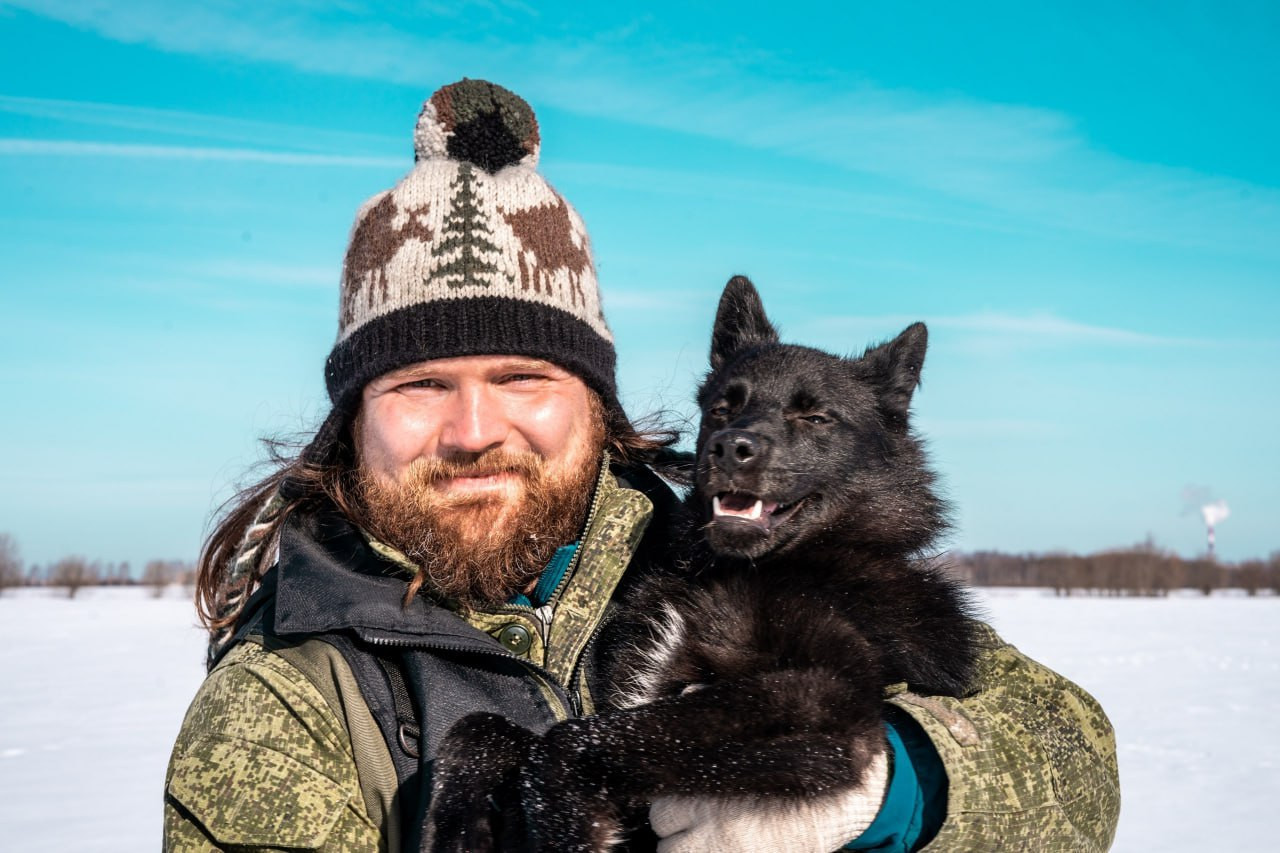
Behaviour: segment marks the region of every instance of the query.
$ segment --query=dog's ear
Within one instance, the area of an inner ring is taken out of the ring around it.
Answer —
[[[710,363],[713,370],[719,369],[736,353],[749,347],[778,342],[778,333],[768,319],[757,291],[749,279],[744,276],[733,276],[726,285],[720,300],[713,330],[710,357]]]
[[[927,347],[928,332],[925,324],[918,322],[911,325],[891,341],[868,349],[861,360],[868,372],[868,377],[876,387],[881,408],[892,418],[899,421],[906,421],[913,393],[920,383],[921,373]]]

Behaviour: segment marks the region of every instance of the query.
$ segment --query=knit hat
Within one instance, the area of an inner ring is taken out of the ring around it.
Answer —
[[[326,385],[335,410],[327,426],[333,431],[356,410],[365,384],[386,372],[423,360],[481,354],[526,355],[550,361],[578,375],[607,402],[615,400],[615,349],[604,318],[586,228],[577,213],[536,170],[540,149],[538,126],[532,110],[520,96],[487,81],[465,79],[439,89],[424,103],[414,132],[415,166],[394,187],[370,198],[357,213],[343,267],[338,337],[326,363]]]

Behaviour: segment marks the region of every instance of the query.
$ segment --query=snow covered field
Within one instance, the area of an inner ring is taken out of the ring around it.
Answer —
[[[1139,599],[1055,598],[1041,591],[979,590],[991,621],[1009,641],[1085,686],[1102,701],[1117,729],[1124,801],[1116,851],[1275,850],[1268,814],[1280,792],[1280,729],[1273,718],[1280,712],[1280,599],[1232,596]],[[22,590],[0,597],[0,850],[97,851],[153,850],[159,848],[162,780],[168,752],[187,704],[202,678],[203,639],[184,591],[173,588],[159,601],[139,589],[85,589],[75,601],[59,597],[56,591]]]

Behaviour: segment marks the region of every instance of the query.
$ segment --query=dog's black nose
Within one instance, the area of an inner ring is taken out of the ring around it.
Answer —
[[[767,454],[769,447],[769,440],[763,436],[743,430],[724,430],[710,436],[707,452],[710,462],[726,474],[750,471],[760,463]]]

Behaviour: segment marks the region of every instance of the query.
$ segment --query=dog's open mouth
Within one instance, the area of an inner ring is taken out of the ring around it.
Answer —
[[[800,507],[804,502],[805,498],[786,504],[764,499],[751,493],[741,492],[725,492],[712,497],[712,510],[713,520],[718,521],[724,520],[752,525],[767,533],[789,519]]]

